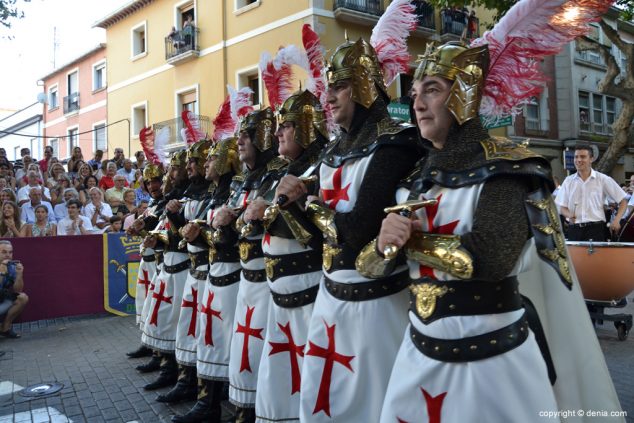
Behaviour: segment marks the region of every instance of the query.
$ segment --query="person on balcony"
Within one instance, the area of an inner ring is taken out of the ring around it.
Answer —
[[[183,26],[182,32],[184,40],[184,46],[190,49],[194,49],[195,45],[195,39],[194,37],[195,29],[192,16],[188,15],[187,19]]]

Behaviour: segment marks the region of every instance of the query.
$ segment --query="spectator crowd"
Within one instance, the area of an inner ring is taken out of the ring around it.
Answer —
[[[103,159],[104,152],[98,149],[90,160],[85,160],[80,147],[74,147],[70,159],[64,164],[53,155],[53,147],[47,146],[44,151],[44,157],[38,161],[32,157],[29,148],[21,149],[21,158],[12,162],[7,159],[5,148],[0,148],[0,202],[2,206],[0,217],[0,237],[34,237],[64,235],[76,235],[123,231],[147,208],[150,198],[142,179],[142,172],[146,163],[144,154],[141,150],[134,154],[135,161],[125,157],[123,149],[116,148],[112,160]]]

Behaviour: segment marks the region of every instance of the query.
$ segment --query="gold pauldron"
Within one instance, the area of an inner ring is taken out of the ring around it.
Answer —
[[[380,256],[377,250],[377,239],[374,239],[363,248],[357,257],[355,264],[356,269],[363,277],[374,279],[384,277],[387,275],[391,262],[391,260],[387,260]]]
[[[338,238],[337,231],[334,220],[335,218],[335,211],[327,207],[315,203],[311,203],[306,207],[307,216],[332,244],[338,244],[337,239]]]
[[[169,238],[168,231],[166,230],[154,230],[148,232],[149,235],[156,236],[157,239],[167,245],[169,244]]]
[[[460,279],[468,279],[472,277],[473,271],[473,261],[471,255],[461,247],[460,237],[457,235],[451,235],[431,234],[420,232],[414,232],[405,246],[406,255],[408,259],[416,261],[422,264],[450,274]]]

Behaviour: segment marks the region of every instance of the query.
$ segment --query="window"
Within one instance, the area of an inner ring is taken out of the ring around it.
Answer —
[[[79,140],[78,135],[79,131],[79,127],[73,127],[75,128],[71,128],[67,129],[67,149],[68,153],[67,154],[70,158],[72,151],[74,147],[79,145]]]
[[[106,87],[106,62],[101,62],[93,65],[93,91],[95,91]]]
[[[147,102],[143,102],[132,106],[131,114],[132,120],[131,128],[133,137],[138,137],[138,135],[143,128],[147,126]]]
[[[145,55],[147,51],[146,28],[146,23],[145,21],[132,28],[132,58],[135,59],[141,57]]]
[[[105,122],[103,123],[93,124],[93,151],[98,149],[103,151],[107,151],[107,142],[106,127]]]
[[[59,140],[57,139],[52,139],[49,141],[49,145],[52,147],[53,151],[53,157],[59,157]]]
[[[398,93],[399,97],[409,96],[413,81],[413,76],[409,74],[400,74],[398,77]]]
[[[179,117],[181,112],[186,110],[198,115],[197,93],[197,89],[187,91],[178,93],[177,92],[178,110]]]
[[[57,83],[48,89],[48,103],[49,111],[55,109],[59,107],[58,88],[58,87]]]
[[[196,15],[193,1],[186,1],[179,4],[178,3],[175,7],[176,28],[179,29],[183,29],[183,28],[190,17],[191,17],[191,21],[195,26],[196,20]]]
[[[21,147],[19,146],[15,146],[14,149],[14,160],[16,160],[21,157],[20,152]]]
[[[79,92],[78,83],[78,71],[76,70],[72,72],[67,74],[67,95],[70,96]]]
[[[237,71],[236,76],[236,82],[237,90],[248,86],[253,92],[252,98],[253,100],[253,104],[257,110],[261,102],[262,96],[262,88],[260,82],[258,65],[247,68],[243,69]]]
[[[540,116],[539,103],[537,97],[532,97],[526,105],[525,111],[526,127],[527,130],[540,130]]]
[[[608,133],[611,134],[613,133],[612,126],[615,120],[616,110],[616,99],[611,97],[606,97],[606,128]]]
[[[584,92],[579,92],[579,111],[580,131],[590,131],[590,121],[589,104],[590,106],[589,94]]]
[[[39,159],[43,157],[42,152],[41,146],[42,144],[40,139],[38,138],[32,138],[30,141],[30,149],[32,156]]]
[[[251,6],[248,10],[255,7],[259,6],[261,2],[261,0],[235,0],[235,10],[237,11],[240,9],[248,7],[246,6]]]
[[[593,113],[592,117],[593,125],[593,132],[605,133],[604,127],[603,122],[604,124],[603,113],[603,102],[602,100],[603,96],[596,94],[592,94],[592,105]]]
[[[600,94],[590,93],[579,91],[579,105],[580,127],[580,131],[590,132],[600,134],[611,134],[612,130],[611,126],[614,122],[617,110],[616,98],[612,97],[604,96]]]

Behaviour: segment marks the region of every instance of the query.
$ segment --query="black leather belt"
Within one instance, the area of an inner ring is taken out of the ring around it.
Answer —
[[[516,277],[508,277],[498,282],[489,282],[472,280],[468,281],[441,281],[425,278],[414,281],[410,287],[410,309],[426,324],[447,316],[494,314],[517,310],[522,307],[522,299],[518,289],[518,281]]]
[[[156,258],[154,254],[149,254],[151,255],[144,255],[142,256],[142,260],[147,263],[153,262],[156,261]]]
[[[163,266],[163,270],[168,273],[173,274],[181,272],[188,269],[190,266],[190,261],[189,259],[175,265],[165,265]]]
[[[529,326],[525,314],[519,319],[513,323],[500,329],[480,335],[458,339],[442,339],[434,338],[421,334],[414,326],[410,324],[410,338],[418,350],[426,356],[439,361],[448,362],[470,362],[484,359],[505,353],[519,346],[528,338]]]
[[[209,279],[211,284],[218,287],[222,287],[232,285],[240,280],[241,269],[236,270],[236,271],[220,277],[214,277],[210,276]]]
[[[208,271],[202,271],[190,269],[189,272],[192,277],[197,280],[206,280],[208,275]]]
[[[193,253],[189,253],[189,257],[191,261],[192,265],[194,269],[200,266],[209,264],[209,254],[208,250],[204,250],[199,252]]]
[[[254,259],[263,257],[263,254],[261,246],[262,241],[261,239],[253,240],[248,240],[244,239],[239,242],[238,245],[240,260],[244,262],[248,262]]]
[[[224,247],[224,246],[217,249],[214,258],[214,263],[220,263],[218,262],[229,263],[236,263],[240,261],[240,259],[237,246]]]
[[[267,280],[265,270],[252,270],[242,269],[242,272],[246,280],[250,282],[257,283],[264,282]]]
[[[267,277],[273,282],[279,278],[284,277],[313,272],[321,269],[322,255],[320,251],[312,250],[302,252],[276,256],[265,254],[265,264]]]
[[[600,225],[606,225],[606,222],[602,221],[596,221],[592,222],[587,222],[575,224],[568,225],[571,227],[583,228],[586,227]]]
[[[371,300],[395,294],[405,288],[410,282],[408,271],[403,272],[373,281],[358,283],[341,283],[333,281],[326,276],[325,279],[325,285],[328,292],[339,300],[346,301],[364,301]]]
[[[287,294],[279,294],[273,291],[271,291],[273,301],[278,306],[284,308],[295,308],[314,303],[320,286],[317,284],[299,292]]]

